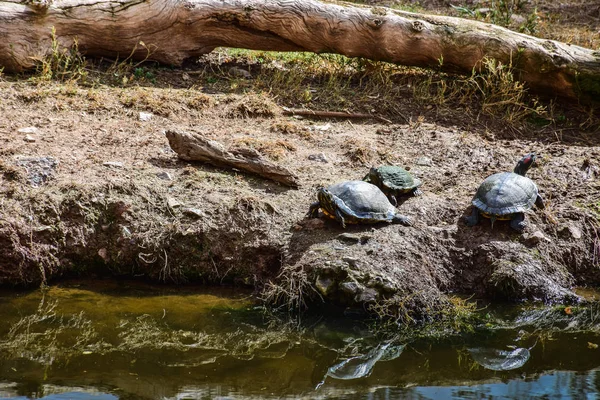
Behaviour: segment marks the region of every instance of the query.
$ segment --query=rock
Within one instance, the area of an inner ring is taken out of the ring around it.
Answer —
[[[430,158],[423,156],[421,157],[420,157],[416,160],[415,164],[421,166],[432,166],[433,164],[432,160]]]
[[[165,171],[160,171],[162,172],[157,172],[156,175],[159,178],[164,180],[171,181],[173,180],[172,176],[167,172]]]
[[[330,129],[331,128],[331,124],[327,123],[328,124],[320,125],[316,125],[315,124],[314,129],[317,130],[324,132]]]
[[[123,163],[122,162],[118,162],[108,161],[109,162],[104,162],[103,165],[108,167],[121,168],[123,167]]]
[[[169,208],[174,209],[174,208],[182,206],[183,204],[176,199],[172,197],[167,197],[167,204]]]
[[[252,79],[252,74],[248,71],[241,68],[237,67],[234,66],[229,69],[229,74],[235,77],[243,78],[248,79]]]
[[[24,139],[26,142],[30,142],[31,143],[36,141],[36,138],[28,134],[29,135],[26,135]]]
[[[308,156],[308,159],[312,161],[315,161],[324,163],[328,163],[329,161],[325,155],[324,153],[319,153],[317,154],[312,154]]]
[[[550,238],[549,240],[542,232],[538,230],[530,234],[526,233],[523,236],[527,244],[532,244],[534,245],[539,243],[543,241],[550,242]]]
[[[35,134],[39,132],[39,129],[35,127],[31,126],[32,127],[28,127],[19,129],[18,130],[19,133],[30,134]]]
[[[337,236],[337,240],[343,241],[349,243],[355,244],[359,243],[361,239],[358,235],[349,233],[343,233]]]
[[[341,283],[339,286],[341,291],[347,294],[351,295],[355,295],[362,291],[363,287],[356,282],[354,281],[348,281]]]
[[[583,234],[580,228],[571,224],[567,224],[569,225],[563,225],[558,231],[559,234],[561,238],[568,239],[573,239],[578,240],[582,238]]]
[[[201,210],[197,208],[186,208],[181,211],[184,213],[184,214],[199,218],[207,218],[207,215]]]
[[[187,81],[191,78],[190,77],[188,73],[184,72],[183,74],[182,72],[182,80]]]
[[[53,176],[59,163],[55,158],[47,156],[45,157],[38,157],[20,156],[15,156],[16,165],[26,168],[27,174],[27,179],[32,186],[37,187],[41,186],[43,184]]]
[[[303,229],[307,230],[311,230],[322,229],[325,227],[325,223],[323,219],[319,218],[308,218],[299,222],[299,224]]]
[[[143,122],[149,121],[152,119],[153,115],[152,113],[140,112],[139,115],[139,120]]]
[[[318,276],[315,281],[315,286],[319,293],[323,295],[323,296],[327,296],[331,291],[334,287],[335,282],[331,279],[329,278],[324,278],[320,276]]]
[[[352,269],[358,269],[359,261],[359,259],[358,258],[350,257],[344,257],[342,260],[348,264]]]
[[[108,253],[106,248],[102,248],[100,249],[99,249],[97,254],[106,262],[108,261]]]
[[[365,289],[357,294],[354,299],[357,303],[362,303],[366,304],[375,303],[377,300],[379,294],[378,293],[375,289],[371,288],[365,288]]]

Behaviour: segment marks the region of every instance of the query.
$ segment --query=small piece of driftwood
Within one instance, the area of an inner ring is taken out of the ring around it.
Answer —
[[[221,143],[204,137],[198,134],[172,130],[167,130],[166,135],[170,146],[178,155],[182,160],[205,162],[218,167],[230,168],[234,168],[258,175],[294,188],[298,187],[298,179],[296,175],[289,170],[265,159],[254,149],[247,148],[227,150]]]
[[[283,107],[283,115],[290,115],[309,116],[323,118],[344,118],[367,119],[375,119],[384,122],[389,123],[393,122],[389,120],[377,115],[368,114],[364,113],[351,113],[336,111],[319,111],[300,109],[290,109],[286,107]]]

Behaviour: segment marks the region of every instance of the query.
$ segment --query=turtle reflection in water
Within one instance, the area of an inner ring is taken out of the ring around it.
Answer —
[[[510,226],[521,233],[526,226],[524,213],[535,205],[540,208],[544,209],[544,203],[536,185],[533,181],[525,176],[527,171],[536,160],[536,153],[530,153],[523,157],[517,164],[513,172],[504,172],[491,175],[482,182],[472,201],[473,207],[472,214],[465,219],[468,226],[473,226],[478,223],[481,215],[492,220],[492,227],[495,220],[511,220]]]
[[[370,183],[362,181],[347,181],[324,188],[319,188],[317,195],[318,201],[311,205],[307,216],[311,218],[317,218],[319,208],[329,218],[337,220],[345,228],[347,223],[352,224],[367,224],[383,222],[398,223],[408,226],[413,225],[411,220],[408,216],[400,215],[382,191],[376,186]]]

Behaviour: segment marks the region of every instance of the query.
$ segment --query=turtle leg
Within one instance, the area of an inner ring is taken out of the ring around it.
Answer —
[[[476,225],[479,223],[480,215],[479,209],[477,207],[473,207],[472,212],[470,216],[465,218],[466,225],[471,227]]]
[[[424,193],[418,188],[415,188],[412,193],[414,197],[415,196],[420,196]]]
[[[345,220],[342,214],[339,209],[336,209],[335,212],[335,216],[337,221],[340,222],[343,228],[346,228]]]
[[[405,226],[412,226],[413,224],[413,222],[411,218],[410,217],[399,214],[395,214],[392,220],[392,223],[397,223],[401,224]]]
[[[524,221],[525,217],[524,213],[515,213],[512,218],[510,224],[511,228],[515,229],[516,231],[521,232],[524,230],[527,225],[528,224]]]
[[[318,211],[320,207],[320,202],[316,201],[318,202],[315,202],[310,205],[308,213],[307,212],[306,217],[311,218],[318,218]]]
[[[388,193],[388,196],[387,196],[391,204],[392,204],[395,208],[398,204],[397,200],[394,194],[390,193]]]
[[[536,198],[535,204],[538,208],[543,209],[545,208],[545,206],[543,198],[538,194]]]

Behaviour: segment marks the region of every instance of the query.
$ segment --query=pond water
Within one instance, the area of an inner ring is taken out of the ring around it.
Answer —
[[[544,311],[511,311],[503,328],[478,329],[476,333],[448,338],[410,340],[373,334],[367,321],[331,317],[307,319],[299,325],[291,326],[265,314],[253,301],[249,293],[189,287],[168,288],[131,283],[99,282],[68,282],[40,291],[17,292],[4,290],[0,294],[0,398],[89,399],[166,399],[265,398],[418,399],[473,398],[500,399],[547,398],[600,399],[600,308],[585,309],[589,328],[578,329],[568,310],[559,318]],[[563,325],[561,330],[540,329],[544,324]]]

